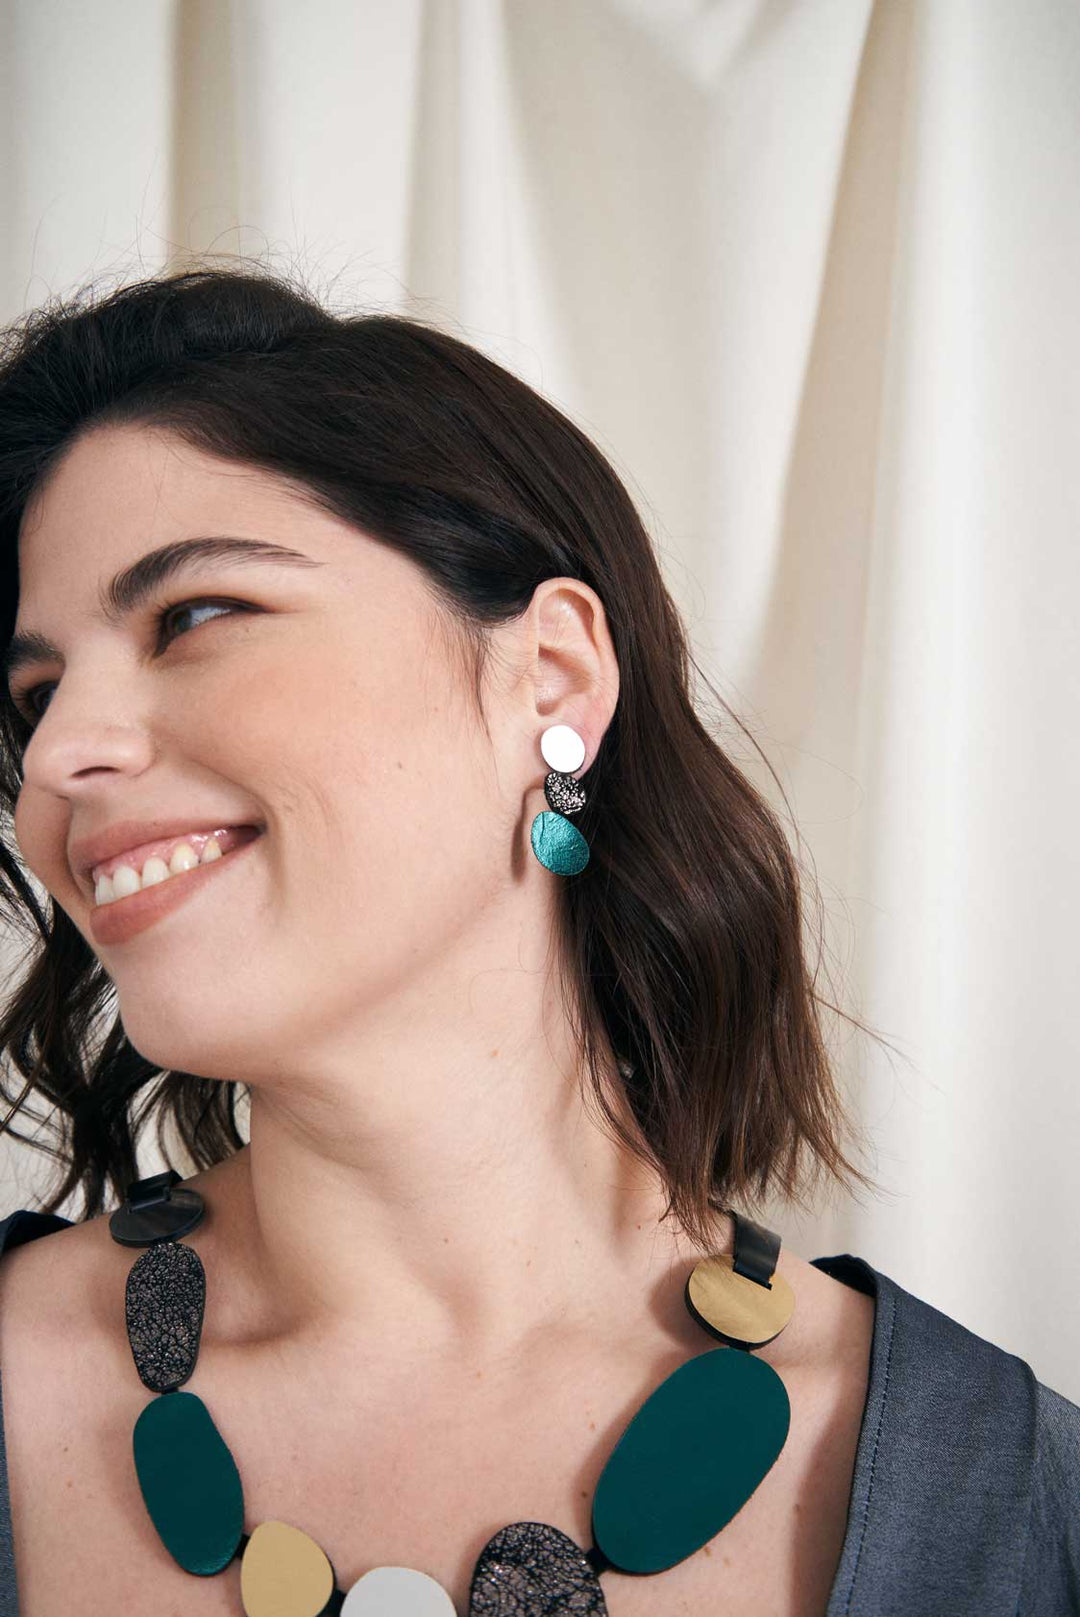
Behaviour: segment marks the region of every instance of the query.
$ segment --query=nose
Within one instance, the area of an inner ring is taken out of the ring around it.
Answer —
[[[66,690],[55,689],[41,718],[27,742],[22,755],[23,785],[68,798],[78,793],[81,781],[97,780],[102,769],[137,774],[150,762],[154,749],[148,730],[133,718],[124,719],[106,702],[95,700],[93,690],[77,694],[70,684]]]

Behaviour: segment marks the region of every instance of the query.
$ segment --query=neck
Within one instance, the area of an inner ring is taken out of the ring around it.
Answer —
[[[685,1333],[682,1285],[699,1253],[664,1215],[665,1197],[659,1179],[601,1129],[584,1100],[568,1042],[543,1037],[515,1046],[461,1038],[460,1024],[445,1031],[439,1052],[374,1050],[336,1075],[252,1088],[250,1143],[228,1161],[188,1182],[207,1196],[208,1216],[191,1242],[208,1250],[208,1330],[275,1345],[349,1350],[375,1336],[396,1359],[489,1362],[516,1355],[538,1334],[557,1331],[564,1341],[611,1331],[613,1298],[630,1324],[636,1310],[667,1319],[678,1336]],[[407,1322],[389,1332],[372,1322]]]

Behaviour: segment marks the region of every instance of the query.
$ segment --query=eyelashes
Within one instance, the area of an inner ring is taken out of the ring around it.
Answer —
[[[192,598],[164,605],[154,613],[151,621],[155,631],[158,651],[163,650],[178,634],[167,634],[166,625],[171,616],[207,607],[231,613],[257,610],[246,603],[206,598]],[[32,732],[43,717],[36,704],[41,694],[56,688],[57,680],[41,683],[10,699],[23,725]],[[180,630],[179,635],[189,631]]]

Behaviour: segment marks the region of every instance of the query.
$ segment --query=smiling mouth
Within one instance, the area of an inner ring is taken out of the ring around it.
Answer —
[[[171,882],[205,865],[217,862],[239,847],[245,846],[261,834],[262,828],[248,825],[223,828],[215,832],[194,833],[159,845],[160,851],[140,852],[105,863],[113,867],[107,874],[99,874],[95,882],[92,871],[89,878],[93,886],[93,904],[95,909],[105,908],[153,887]]]

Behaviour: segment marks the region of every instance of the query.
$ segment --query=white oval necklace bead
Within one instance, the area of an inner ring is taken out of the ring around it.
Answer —
[[[454,1617],[455,1609],[446,1591],[431,1577],[416,1570],[394,1566],[380,1566],[367,1572],[351,1587],[341,1607],[341,1617],[402,1617]]]
[[[551,768],[561,773],[570,773],[579,768],[584,760],[586,751],[584,741],[570,725],[558,724],[545,729],[540,738],[540,744],[543,757]]]

